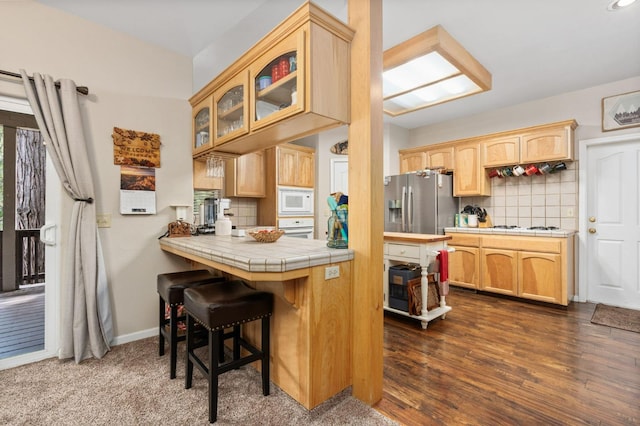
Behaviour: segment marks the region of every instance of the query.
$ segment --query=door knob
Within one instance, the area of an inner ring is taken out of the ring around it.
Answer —
[[[588,231],[589,233],[594,234],[596,233],[596,229],[594,228],[589,228]]]
[[[592,216],[590,217],[589,218],[589,222],[593,222],[592,223],[596,221],[596,218]]]

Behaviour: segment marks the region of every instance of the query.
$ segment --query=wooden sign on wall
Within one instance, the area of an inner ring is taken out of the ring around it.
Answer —
[[[114,165],[136,166],[160,168],[160,136],[156,134],[123,129],[114,127],[112,136],[114,145]]]

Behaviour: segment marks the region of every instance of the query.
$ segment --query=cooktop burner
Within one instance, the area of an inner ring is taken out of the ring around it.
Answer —
[[[553,226],[536,226],[525,228],[526,227],[521,227],[514,225],[494,225],[493,228],[498,229],[518,229],[539,230],[557,230],[560,228]]]

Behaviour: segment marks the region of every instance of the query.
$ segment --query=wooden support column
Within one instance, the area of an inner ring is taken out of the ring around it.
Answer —
[[[351,122],[349,128],[349,247],[355,251],[353,281],[353,309],[352,352],[353,396],[370,405],[374,404],[382,398],[383,358],[383,188],[382,53],[382,0],[348,0],[348,25],[356,32],[351,44],[351,83],[350,102]]]

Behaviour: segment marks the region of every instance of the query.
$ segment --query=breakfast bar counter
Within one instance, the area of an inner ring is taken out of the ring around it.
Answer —
[[[245,281],[258,290],[269,291],[275,295],[273,316],[271,321],[271,380],[284,391],[308,409],[313,408],[351,385],[351,322],[352,300],[351,279],[354,251],[349,249],[333,249],[326,247],[326,241],[294,238],[284,236],[272,243],[259,243],[248,236],[242,237],[205,235],[201,236],[160,239],[160,248],[166,252],[182,257],[194,263],[194,267],[204,265]],[[259,323],[245,325],[244,332],[249,341],[259,342],[260,334]]]

